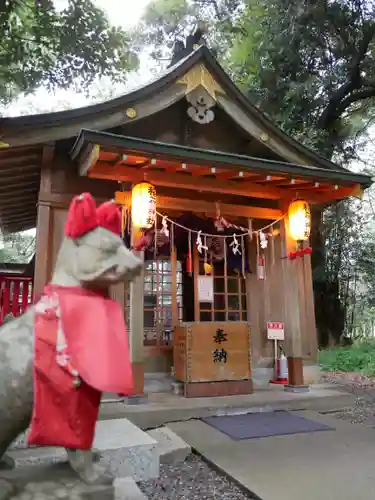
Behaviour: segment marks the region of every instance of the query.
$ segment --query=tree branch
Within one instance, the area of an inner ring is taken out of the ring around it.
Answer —
[[[367,99],[368,98],[375,97],[375,86],[367,88],[366,88],[356,91],[343,99],[337,108],[337,114],[339,115],[344,111],[352,104],[361,100]]]
[[[363,37],[359,44],[356,52],[352,59],[348,73],[348,80],[334,92],[330,99],[328,104],[322,113],[317,123],[318,127],[324,130],[328,128],[330,124],[336,120],[340,115],[339,108],[341,108],[340,102],[352,92],[361,87],[362,83],[360,66],[368,50],[370,44],[375,35],[375,23],[371,22],[370,24],[367,24],[367,30],[364,26],[364,32]],[[351,103],[349,102],[344,109]],[[359,98],[355,100],[361,100]]]

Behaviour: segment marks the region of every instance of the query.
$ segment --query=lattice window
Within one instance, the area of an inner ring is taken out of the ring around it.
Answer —
[[[172,268],[172,264],[170,260],[160,260],[154,261],[145,261],[144,289],[144,339],[145,345],[168,345],[172,343],[173,321],[173,304],[174,306],[173,294],[176,294],[177,321],[182,321],[183,313],[183,292],[181,263],[176,261],[176,283],[173,283],[174,278]]]
[[[234,271],[227,270],[223,263],[213,263],[213,270],[212,274],[214,283],[214,299],[213,303],[205,302],[199,302],[199,317],[200,321],[247,321],[247,308],[246,285],[246,281],[242,274]],[[203,261],[199,262],[199,274],[204,275]]]

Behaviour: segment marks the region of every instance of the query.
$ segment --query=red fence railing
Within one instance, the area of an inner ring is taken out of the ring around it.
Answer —
[[[6,276],[2,275],[0,278],[0,325],[2,325],[5,318],[10,312],[15,318],[25,312],[28,307],[32,302],[33,294],[33,278],[21,276]]]

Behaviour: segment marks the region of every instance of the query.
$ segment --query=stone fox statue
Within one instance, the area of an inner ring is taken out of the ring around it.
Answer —
[[[4,454],[11,443],[30,426],[29,444],[44,446],[61,446],[67,449],[69,463],[83,481],[90,483],[112,482],[103,469],[93,462],[92,445],[101,396],[103,391],[129,395],[134,391],[127,334],[121,305],[108,297],[108,287],[122,281],[132,281],[141,271],[143,263],[126,248],[121,238],[121,215],[114,202],[105,202],[97,208],[94,200],[88,192],[74,198],[69,209],[65,229],[65,237],[61,246],[52,280],[45,288],[39,301],[21,316],[9,322],[0,329],[0,459],[3,467],[12,467],[11,460]],[[0,500],[8,497],[2,487],[0,481]]]

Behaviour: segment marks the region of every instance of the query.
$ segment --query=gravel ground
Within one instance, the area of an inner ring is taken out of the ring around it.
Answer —
[[[197,456],[192,455],[183,462],[173,465],[165,465],[161,466],[160,475],[158,479],[145,482],[139,484],[140,489],[143,491],[149,500],[247,500],[255,498],[246,494],[234,483],[230,481],[224,476],[214,470]]]
[[[342,389],[356,396],[355,402],[353,406],[345,408],[339,411],[330,413],[333,417],[348,421],[352,423],[358,423],[375,427],[375,378],[371,378],[366,376],[355,373],[328,373],[323,376],[324,381],[338,385]]]

